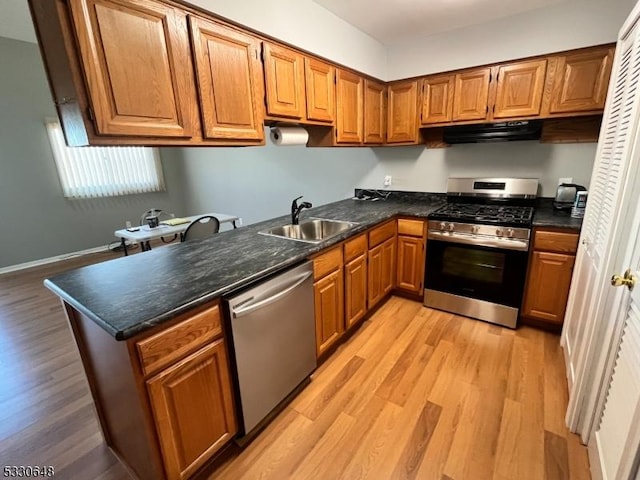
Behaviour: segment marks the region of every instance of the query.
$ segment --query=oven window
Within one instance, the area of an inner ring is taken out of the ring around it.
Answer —
[[[503,253],[478,250],[473,250],[462,248],[455,246],[449,246],[444,249],[442,261],[442,273],[455,277],[468,279],[474,281],[498,285],[503,284],[505,269],[505,261],[506,257]]]
[[[522,298],[527,266],[528,252],[492,248],[473,245],[466,245],[430,239],[427,243],[427,257],[425,273],[425,288],[461,296],[519,308]]]

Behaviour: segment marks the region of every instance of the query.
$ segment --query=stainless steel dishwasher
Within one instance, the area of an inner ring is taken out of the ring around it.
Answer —
[[[245,436],[264,424],[263,420],[295,390],[305,382],[316,367],[315,329],[313,289],[313,268],[311,262],[306,262],[227,300],[229,307],[231,330],[241,411],[241,425]]]

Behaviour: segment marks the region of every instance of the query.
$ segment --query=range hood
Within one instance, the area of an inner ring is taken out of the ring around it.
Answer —
[[[542,120],[531,120],[529,121],[516,121],[486,124],[480,124],[446,127],[444,129],[444,142],[450,144],[493,142],[528,140],[539,140],[542,132]]]

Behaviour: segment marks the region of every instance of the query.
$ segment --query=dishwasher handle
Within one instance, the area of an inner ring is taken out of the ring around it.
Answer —
[[[233,310],[233,317],[236,318],[246,315],[260,308],[276,302],[283,297],[287,295],[294,290],[309,278],[314,272],[307,272],[302,275],[293,284],[271,296],[265,299],[253,303],[249,302],[242,308],[238,310]]]

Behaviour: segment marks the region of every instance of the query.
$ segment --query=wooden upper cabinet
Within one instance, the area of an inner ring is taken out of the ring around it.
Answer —
[[[386,88],[383,84],[369,80],[365,80],[364,85],[364,142],[368,144],[381,144],[385,142],[386,119],[386,111],[385,104]]]
[[[462,73],[455,74],[455,81],[453,115],[453,121],[463,121],[482,120],[487,117],[488,109],[488,101],[489,87],[491,76],[491,68],[482,68]]]
[[[204,138],[263,140],[264,134],[262,108],[262,71],[259,59],[259,42],[254,38],[231,29],[201,18],[190,17],[190,23],[201,107]]]
[[[264,42],[263,48],[264,74],[265,78],[267,111],[268,115],[303,119],[306,113],[305,100],[305,80],[304,59],[303,55],[292,50]]]
[[[556,72],[553,80],[552,97],[550,105],[550,113],[566,113],[599,110],[603,109],[608,89],[609,77],[610,77],[614,52],[614,48],[601,48],[589,52],[577,53],[556,57]]]
[[[547,59],[532,61],[522,62],[499,66],[497,77],[496,99],[493,111],[493,118],[499,118],[534,116],[540,114],[542,97],[544,88],[547,65]]]
[[[335,67],[315,59],[305,58],[306,98],[306,113],[307,119],[322,122],[332,123],[335,118]]]
[[[388,91],[387,143],[417,142],[418,136],[417,112],[418,86],[418,80],[396,83],[388,86]]]
[[[343,70],[338,69],[336,73],[336,104],[337,108],[336,125],[336,143],[363,143],[363,87],[364,81],[362,77]]]
[[[150,0],[69,0],[82,60],[81,64],[86,81],[97,132],[106,135],[131,136],[190,137],[197,131],[196,97],[185,12],[164,3]]]
[[[453,105],[455,78],[454,75],[443,75],[423,79],[423,93],[421,119],[421,123],[425,125],[451,122],[453,114]]]

